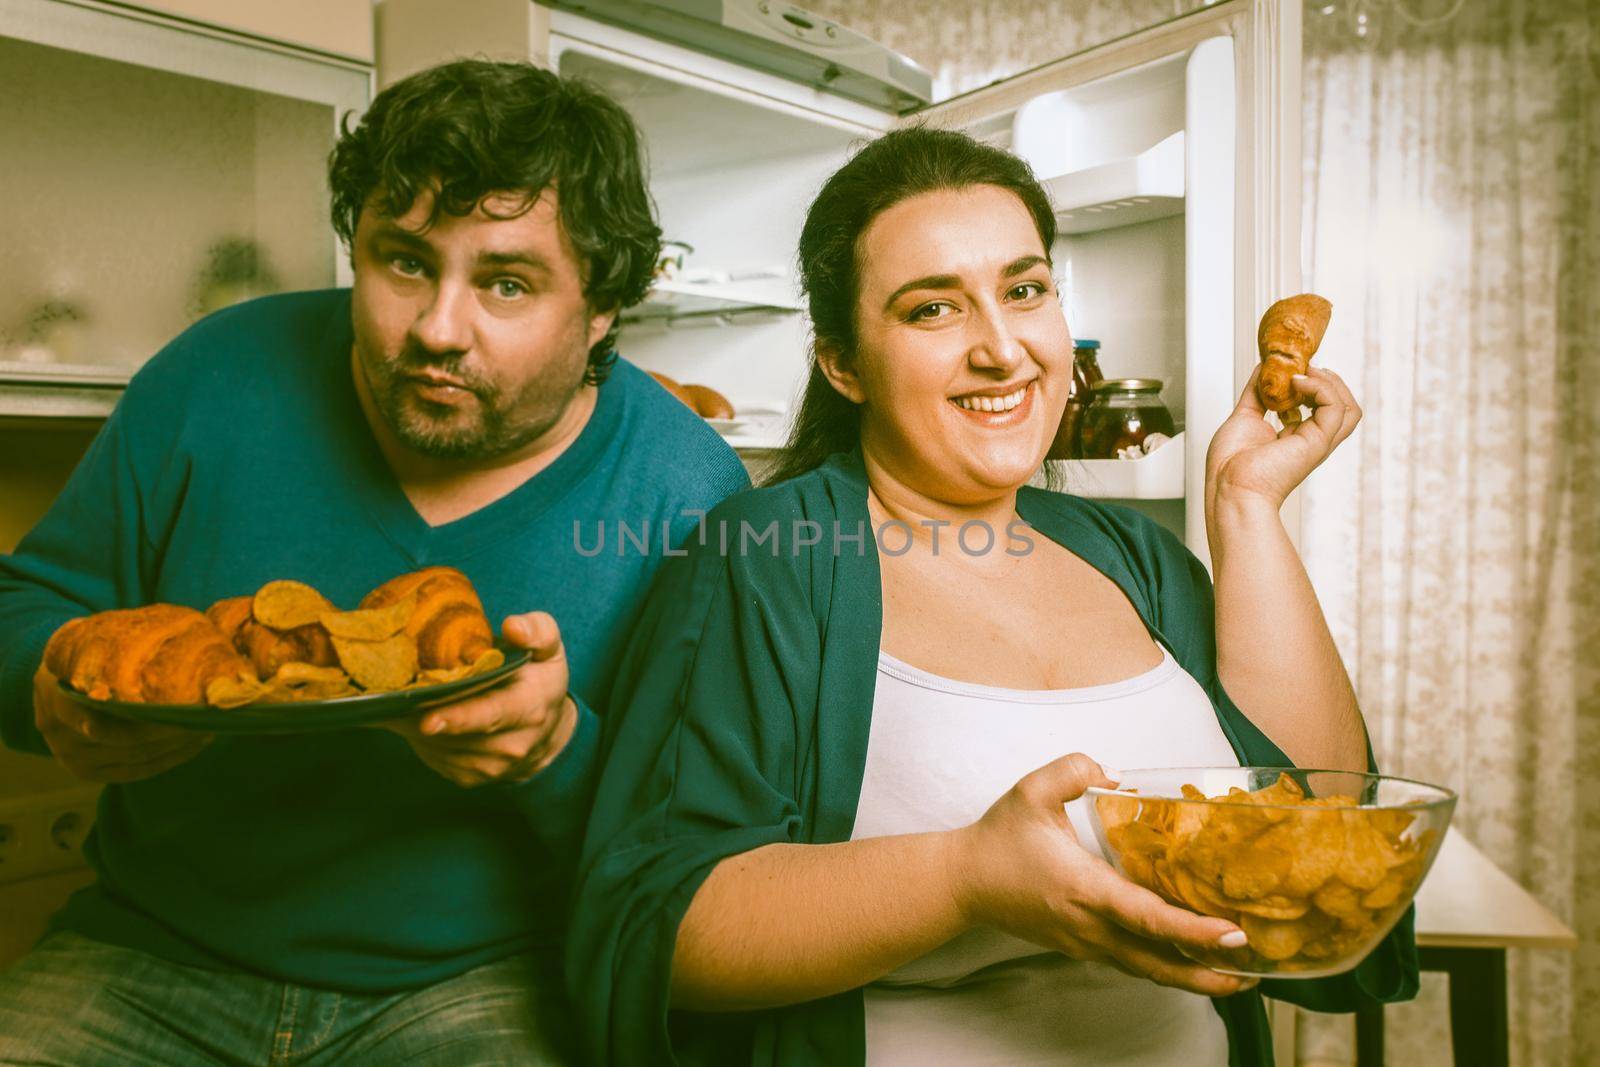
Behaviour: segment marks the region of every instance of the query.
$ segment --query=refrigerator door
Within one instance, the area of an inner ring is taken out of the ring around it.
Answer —
[[[1299,19],[1293,0],[1228,0],[1186,16],[931,106],[901,120],[959,129],[1027,158],[1053,198],[1060,236],[1052,251],[1073,333],[1098,339],[1106,375],[1160,377],[1167,383],[1162,394],[1185,433],[1168,445],[1184,449],[1182,489],[1170,478],[1134,478],[1127,469],[1074,461],[1065,471],[1069,491],[1132,502],[1178,533],[1201,559],[1208,561],[1202,495],[1206,449],[1216,429],[1231,410],[1255,362],[1254,324],[1261,308],[1298,286]],[[1100,464],[1152,463],[1156,455]]]

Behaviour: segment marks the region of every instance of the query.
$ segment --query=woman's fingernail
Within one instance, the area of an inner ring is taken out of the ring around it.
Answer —
[[[1120,770],[1102,765],[1101,768],[1103,774],[1109,779],[1113,781],[1120,781],[1124,775]]]
[[[440,733],[444,726],[444,721],[436,719],[430,719],[423,724],[422,728],[422,732],[427,735],[434,735]]]
[[[1244,947],[1248,942],[1247,935],[1241,930],[1235,930],[1222,935],[1217,942],[1222,948],[1232,949]]]

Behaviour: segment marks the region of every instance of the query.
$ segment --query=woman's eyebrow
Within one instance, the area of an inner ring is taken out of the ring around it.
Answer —
[[[961,283],[958,276],[950,274],[923,277],[909,282],[896,289],[887,299],[884,306],[887,311],[901,296],[909,292],[922,289],[946,289],[959,288]]]
[[[1010,278],[1021,274],[1037,266],[1042,265],[1049,269],[1051,263],[1047,258],[1036,254],[1030,254],[1018,258],[1006,266],[1001,273],[1003,278]]]

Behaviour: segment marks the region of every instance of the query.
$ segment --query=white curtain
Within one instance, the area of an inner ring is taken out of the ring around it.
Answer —
[[[1335,313],[1320,359],[1346,377],[1367,412],[1362,429],[1305,490],[1303,552],[1352,674],[1384,769],[1452,786],[1462,794],[1455,825],[1580,934],[1583,949],[1511,954],[1513,1063],[1529,1067],[1600,1062],[1600,632],[1600,172],[1593,163],[1600,148],[1600,8],[1589,0],[1465,0],[1455,18],[1427,27],[1404,18],[1449,7],[1437,0],[1370,3],[1367,41],[1356,35],[1351,4],[1308,4],[1305,14],[1305,284],[1333,301]],[[1426,975],[1422,1002],[1389,1011],[1390,1063],[1449,1064],[1443,978]],[[1342,1060],[1349,1025],[1304,1017],[1301,1061]]]

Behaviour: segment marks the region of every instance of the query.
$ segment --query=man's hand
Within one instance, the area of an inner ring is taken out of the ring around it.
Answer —
[[[558,627],[549,613],[537,612],[506,618],[502,630],[507,641],[532,652],[532,661],[514,673],[510,682],[493,690],[410,717],[379,724],[403,737],[425,764],[459,786],[474,787],[493,782],[527,780],[556,758],[570,739],[577,724],[577,709],[568,692],[569,671]]]
[[[33,679],[35,724],[58,762],[79,779],[90,782],[125,783],[152,777],[196,757],[213,739],[213,735],[175,727],[140,722],[95,712],[77,703],[60,690],[56,677],[41,665]]]

